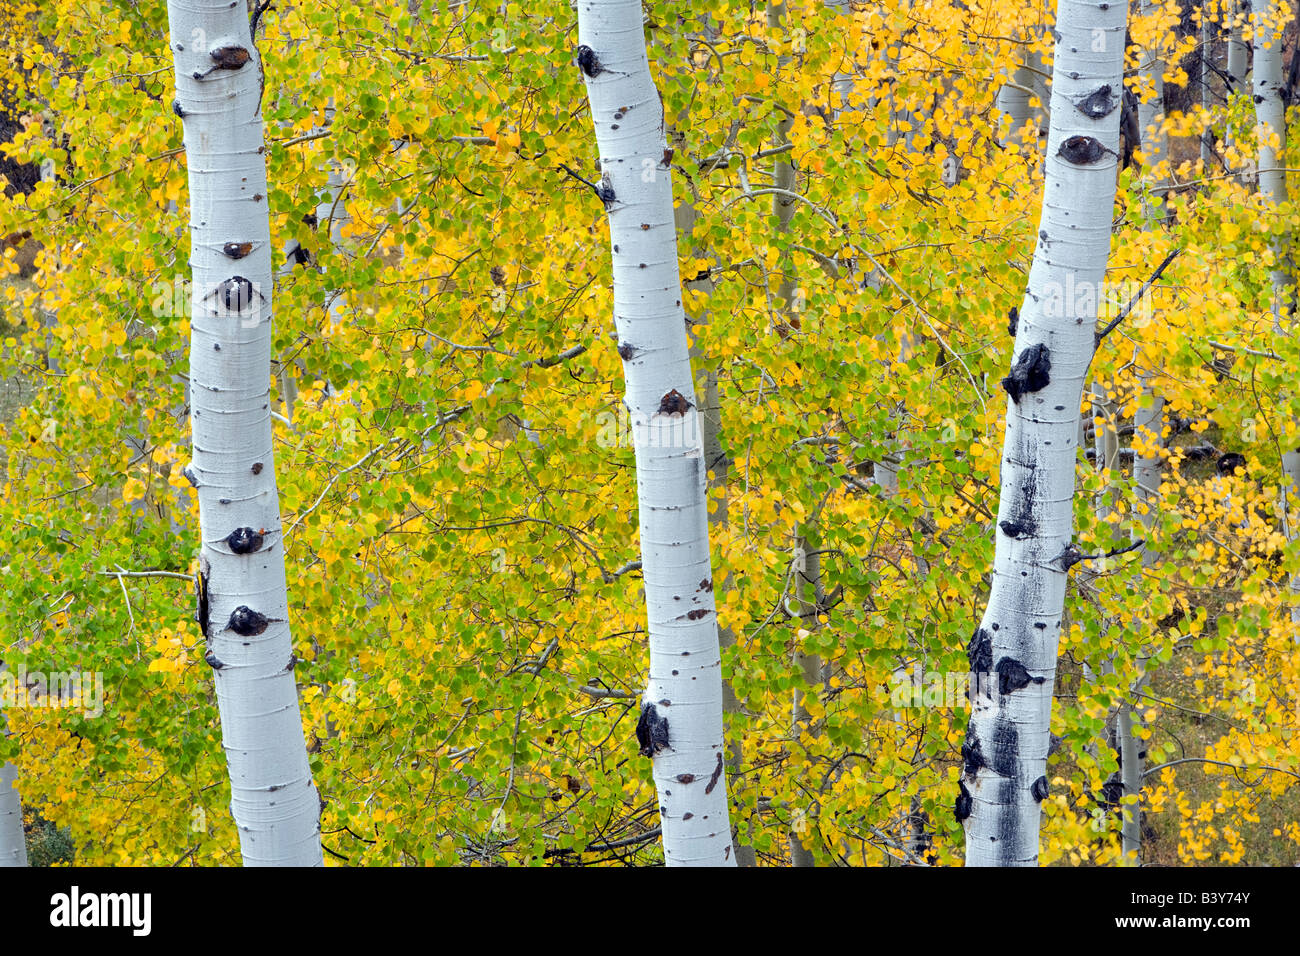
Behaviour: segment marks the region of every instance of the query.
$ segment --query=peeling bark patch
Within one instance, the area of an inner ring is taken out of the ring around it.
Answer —
[[[653,703],[645,702],[642,707],[635,733],[641,755],[652,757],[665,749],[669,748],[669,731],[667,719],[659,716],[657,709]]]
[[[225,666],[223,662],[215,656],[215,654],[210,650],[205,653],[204,659],[207,664],[215,670],[220,670]]]
[[[1119,104],[1118,98],[1114,96],[1111,86],[1107,84],[1102,86],[1075,104],[1079,111],[1090,118],[1099,119],[1105,117],[1115,109]]]
[[[1022,351],[1010,374],[1002,380],[1001,385],[1018,405],[1023,394],[1039,391],[1050,383],[1049,373],[1051,368],[1050,351],[1044,343],[1037,343]]]
[[[692,405],[678,390],[674,389],[664,395],[658,409],[658,413],[673,415],[684,415]]]
[[[206,637],[209,631],[209,609],[208,576],[210,572],[210,566],[208,560],[204,557],[200,557],[199,569],[195,576],[195,588],[196,606],[195,619],[199,626],[202,635]]]
[[[1074,165],[1090,165],[1098,162],[1104,158],[1107,153],[1116,155],[1095,138],[1087,136],[1072,136],[1063,141],[1058,149],[1058,155],[1068,162]]]
[[[263,536],[250,528],[244,527],[233,530],[226,538],[226,542],[231,551],[236,554],[249,554],[260,550],[264,541]]]
[[[999,690],[1002,695],[1007,695],[1025,687],[1032,683],[1041,684],[1045,682],[1045,677],[1031,677],[1028,671],[1022,663],[1014,658],[1004,657],[996,664],[996,671],[999,676]]]
[[[982,628],[977,628],[967,648],[968,659],[972,673],[987,673],[991,671],[993,666],[993,652],[990,634]]]
[[[961,822],[968,818],[971,814],[973,804],[973,800],[964,783],[959,782],[959,793],[956,801],[954,814],[957,821]]]
[[[1033,784],[1031,790],[1033,796],[1035,800],[1041,803],[1049,794],[1049,785],[1046,776],[1040,776]]]
[[[253,248],[253,242],[228,242],[223,245],[222,251],[225,256],[235,260],[241,259],[249,255]]]
[[[724,766],[722,754],[718,752],[715,768],[712,773],[709,781],[705,788],[705,795],[711,794],[722,775]]]
[[[267,628],[269,624],[279,620],[269,618],[262,614],[242,605],[234,609],[227,624],[225,629],[233,631],[242,636],[253,636],[262,634]]]

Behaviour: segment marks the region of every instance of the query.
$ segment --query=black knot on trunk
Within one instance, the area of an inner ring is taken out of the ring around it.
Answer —
[[[253,246],[253,242],[228,242],[223,245],[222,250],[224,255],[235,260],[242,259],[251,253]]]
[[[1104,117],[1110,113],[1119,105],[1118,98],[1113,95],[1112,88],[1108,85],[1103,85],[1095,91],[1076,103],[1076,108],[1085,115],[1091,118],[1098,119]]]
[[[980,740],[973,729],[969,729],[966,741],[963,744],[961,750],[964,774],[970,777],[975,777],[979,769],[985,765],[985,761]]]
[[[236,45],[230,45],[211,50],[209,55],[214,65],[206,71],[196,71],[193,75],[194,79],[203,79],[212,73],[219,70],[233,71],[241,68],[252,59],[247,48]]]
[[[1046,344],[1036,343],[1023,350],[1008,376],[1000,383],[1017,405],[1023,395],[1040,390],[1050,383],[1050,371],[1051,367],[1050,352]]]
[[[585,75],[589,77],[595,77],[606,71],[592,48],[584,44],[579,46],[577,50],[577,64]]]
[[[959,783],[959,794],[956,801],[955,810],[955,817],[958,822],[963,821],[971,815],[973,802],[972,798],[964,783]]]
[[[225,628],[243,636],[254,636],[262,634],[273,620],[264,615],[245,606],[242,605],[234,609]]]
[[[998,661],[996,668],[999,678],[999,692],[1003,695],[1007,695],[1025,687],[1032,683],[1041,684],[1045,682],[1045,677],[1031,677],[1026,667],[1018,660],[1007,657]]]
[[[988,632],[982,628],[978,628],[974,633],[967,650],[969,664],[972,673],[989,673],[992,669],[993,663],[991,638]]]
[[[225,666],[223,662],[216,657],[212,650],[210,650],[205,653],[204,659],[207,664],[215,670],[220,670]]]
[[[665,394],[658,409],[659,413],[671,415],[684,415],[693,404],[676,389],[672,389],[669,393]]]
[[[1036,801],[1040,802],[1046,798],[1049,794],[1049,785],[1046,776],[1041,776],[1034,781],[1031,790],[1032,795]]]
[[[998,526],[1008,537],[1018,540],[1023,540],[1033,536],[1036,530],[1036,523],[1026,515],[1016,519],[1000,521]]]
[[[1058,149],[1058,155],[1066,161],[1074,165],[1090,165],[1099,162],[1108,154],[1117,155],[1095,138],[1087,136],[1072,136],[1063,141]]]
[[[227,545],[234,554],[248,554],[253,553],[261,549],[264,540],[262,535],[250,528],[244,527],[233,530],[226,538]]]
[[[651,757],[669,747],[669,733],[667,719],[660,716],[655,705],[644,701],[636,728],[636,737],[640,747],[639,751],[642,755]]]
[[[1018,321],[1019,315],[1017,307],[1013,306],[1009,309],[1008,318],[1008,333],[1013,338],[1016,336],[1018,328]]]
[[[209,622],[209,608],[208,577],[210,566],[206,558],[200,557],[199,569],[194,578],[196,606],[195,619],[203,636],[208,636]]]

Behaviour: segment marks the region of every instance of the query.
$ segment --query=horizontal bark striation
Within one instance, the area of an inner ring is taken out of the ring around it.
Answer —
[[[168,4],[171,48],[176,68],[175,114],[182,118],[189,179],[193,288],[190,390],[193,457],[184,473],[198,494],[202,540],[196,616],[207,639],[205,658],[212,668],[231,782],[231,805],[246,865],[320,865],[319,798],[310,773],[292,668],[284,667],[292,656],[278,498],[274,472],[269,388],[272,302],[271,255],[261,112],[262,69],[251,37],[246,0],[174,0]]]
[[[963,775],[955,812],[965,825],[967,866],[1037,865],[1040,802],[1045,796],[1050,711],[1067,570],[1058,559],[1072,542],[1072,508],[1082,386],[1093,353],[1097,309],[1108,258],[1119,143],[1119,112],[1112,103],[1122,81],[1127,5],[1060,0],[1042,214],[1025,298],[1011,324],[1015,337],[1010,374],[1003,384],[1008,396],[992,586],[988,606],[968,650],[974,674]]]

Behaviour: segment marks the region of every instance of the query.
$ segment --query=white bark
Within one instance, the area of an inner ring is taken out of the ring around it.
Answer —
[[[1134,442],[1151,448],[1151,453],[1135,455],[1133,473],[1140,521],[1148,540],[1158,512],[1163,459],[1160,450],[1164,443],[1164,399],[1153,391],[1148,373],[1143,380],[1143,401],[1134,414]],[[1136,866],[1141,864],[1141,795],[1143,775],[1139,734],[1142,724],[1138,710],[1127,700],[1121,703],[1116,719],[1116,736],[1120,757],[1120,779],[1125,797],[1134,797],[1136,802],[1123,806],[1121,822],[1121,847],[1125,863]],[[1140,693],[1147,680],[1147,658],[1139,657],[1136,663],[1137,672],[1130,686],[1130,693]],[[1142,570],[1154,562],[1155,552],[1148,546],[1143,547],[1138,573],[1140,594]]]
[[[0,867],[24,867],[28,866],[22,808],[19,793],[14,784],[18,776],[16,766],[7,762],[0,766]],[[0,709],[0,736],[7,736],[3,711]]]
[[[723,738],[721,666],[709,547],[706,498],[707,468],[703,454],[680,290],[671,186],[662,103],[649,72],[639,0],[579,0],[579,68],[583,69],[603,172],[602,187],[611,234],[614,288],[614,319],[626,380],[625,399],[634,427],[642,558],[650,643],[650,672],[638,731],[644,749],[653,753],[653,775],[658,793],[665,859],[667,865],[735,865],[729,821]]]
[[[27,867],[27,860],[22,809],[19,794],[14,785],[17,775],[17,769],[12,763],[5,763],[0,769],[0,867]]]
[[[1164,65],[1159,48],[1143,48],[1140,52],[1140,63],[1139,72],[1143,82],[1144,98],[1139,102],[1138,119],[1145,169],[1154,169],[1164,161],[1168,153],[1168,137],[1164,129],[1163,94],[1164,87],[1163,78]],[[1143,15],[1149,14],[1152,4],[1151,0],[1142,0],[1139,9]]]
[[[1230,76],[1228,95],[1238,94],[1248,90],[1248,46],[1242,39],[1244,26],[1248,19],[1250,8],[1250,0],[1240,0],[1232,4],[1225,17],[1227,38],[1226,71]]]
[[[977,672],[957,817],[965,819],[967,866],[1037,865],[1040,800],[1045,797],[1050,710],[1072,535],[1072,508],[1082,386],[1093,353],[1097,307],[1108,259],[1116,177],[1127,4],[1085,5],[1063,0],[1059,3],[1042,217],[1026,295],[1019,314],[1012,373],[1005,382],[1009,392],[1007,426],[1001,465],[1001,498],[989,605],[969,647],[973,672]]]
[[[176,110],[182,117],[189,178],[193,282],[191,376],[193,459],[185,471],[197,489],[200,511],[200,625],[207,637],[207,661],[212,668],[232,789],[231,805],[245,865],[320,865],[319,800],[310,772],[295,687],[278,497],[274,475],[269,387],[272,307],[271,254],[261,112],[262,68],[250,37],[246,0],[169,0],[170,41],[176,68]]]
[[[1251,0],[1253,36],[1253,93],[1256,111],[1256,131],[1259,142],[1258,152],[1259,190],[1270,205],[1280,205],[1288,200],[1283,154],[1286,144],[1285,103],[1283,93],[1282,29],[1285,22],[1281,15],[1283,9],[1268,0]],[[1293,321],[1291,314],[1293,294],[1289,284],[1286,265],[1289,252],[1284,239],[1280,238],[1274,244],[1274,263],[1271,278],[1273,287],[1272,308],[1275,333],[1285,334]],[[1300,449],[1290,449],[1282,455],[1284,529],[1288,540],[1294,540],[1297,530],[1291,516],[1300,493]],[[1290,584],[1293,600],[1291,616],[1293,624],[1300,625],[1300,575],[1293,575]]]

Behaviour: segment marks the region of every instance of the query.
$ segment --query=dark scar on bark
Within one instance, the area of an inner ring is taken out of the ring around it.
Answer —
[[[225,666],[223,662],[216,657],[212,650],[208,650],[204,657],[205,662],[214,670],[220,670]]]
[[[999,528],[1009,537],[1019,540],[1032,536],[1036,531],[1036,523],[1027,515],[1016,519],[999,522]]]
[[[209,610],[208,577],[210,570],[210,566],[206,557],[200,557],[199,569],[195,577],[195,587],[196,605],[195,620],[199,624],[202,636],[208,636],[209,626]]]
[[[972,798],[964,783],[959,782],[959,794],[956,801],[955,808],[955,817],[958,822],[965,821],[971,814],[973,802]]]
[[[1046,798],[1049,794],[1049,785],[1046,776],[1041,776],[1034,781],[1031,790],[1032,794],[1035,800],[1040,802]]]
[[[639,754],[652,757],[663,750],[669,748],[669,731],[667,719],[659,716],[657,708],[653,703],[645,702],[642,707],[639,719],[635,730],[636,738],[640,746]]]
[[[228,242],[223,245],[222,250],[223,254],[228,257],[236,260],[241,259],[250,254],[253,248],[253,242]]]
[[[709,782],[705,788],[705,794],[711,794],[722,774],[724,765],[721,753],[718,753],[715,768],[712,773]]]
[[[263,536],[250,528],[244,527],[233,530],[226,538],[227,545],[234,554],[250,554],[260,550],[264,542]]]
[[[677,389],[672,389],[669,393],[665,394],[661,400],[658,412],[671,415],[685,415],[686,411],[693,406]]]
[[[193,74],[193,78],[199,80],[204,79],[212,73],[219,70],[233,71],[241,68],[251,60],[251,56],[248,50],[241,46],[227,46],[211,51],[209,55],[214,65],[206,71],[197,71]]]
[[[1019,315],[1017,307],[1013,306],[1009,309],[1008,318],[1008,325],[1007,327],[1009,335],[1013,338],[1016,336],[1018,328],[1018,321]]]
[[[1072,136],[1063,141],[1058,149],[1058,155],[1070,163],[1076,165],[1089,165],[1099,162],[1107,153],[1118,156],[1114,151],[1107,148],[1099,141],[1092,137],[1086,136]]]
[[[967,738],[961,749],[964,774],[970,777],[975,777],[979,769],[986,765],[981,744],[976,733],[973,728],[968,730]]]
[[[617,351],[620,357],[625,361],[631,360],[637,352],[636,347],[627,342],[623,342],[618,345]]]
[[[1031,677],[1028,671],[1022,663],[1014,658],[1004,657],[996,664],[996,671],[999,676],[999,690],[1002,695],[1007,695],[1032,683],[1041,684],[1045,682],[1045,678],[1041,676]]]
[[[695,779],[695,775],[690,773],[683,773],[677,775],[675,778],[676,781],[683,784],[688,784],[694,782]]]
[[[1008,376],[1003,379],[1001,383],[1014,402],[1018,405],[1023,394],[1039,391],[1050,383],[1049,373],[1051,368],[1050,351],[1044,343],[1036,343],[1022,351]]]
[[[1113,111],[1119,104],[1118,98],[1114,97],[1110,85],[1104,85],[1077,102],[1075,106],[1082,113],[1091,118],[1098,119],[1104,117]]]
[[[269,618],[262,614],[242,605],[235,608],[230,617],[225,629],[233,631],[242,636],[254,636],[262,634],[266,630],[270,623],[282,623],[283,619]]]
[[[982,628],[977,628],[968,646],[967,652],[971,673],[986,673],[992,670],[993,663],[991,638],[988,632]]]

